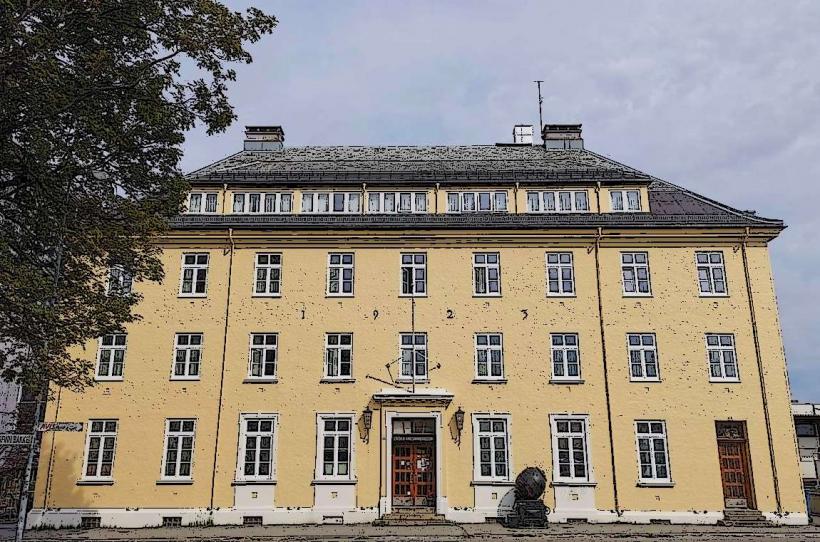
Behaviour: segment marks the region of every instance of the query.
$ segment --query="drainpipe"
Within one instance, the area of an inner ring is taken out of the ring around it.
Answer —
[[[435,183],[434,198],[434,211],[437,215],[439,211],[438,209],[439,207],[438,200],[440,184],[439,182]]]
[[[744,236],[741,245],[745,282],[749,307],[752,332],[754,342],[761,394],[767,437],[777,510],[778,515],[782,513],[782,505],[775,457],[771,424],[761,351],[752,289],[748,262],[747,249],[748,239],[750,235],[750,228],[746,226]]]
[[[514,188],[514,211],[517,215],[518,211],[518,194],[520,183],[516,181]]]
[[[599,256],[602,233],[602,228],[598,227],[594,245],[596,278],[596,282],[598,301],[598,308],[600,328],[600,334],[602,350],[602,361],[604,377],[605,400],[607,413],[607,421],[609,442],[611,450],[610,456],[613,485],[614,506],[616,515],[620,517],[621,513],[619,503],[619,498],[617,484],[614,438],[613,432],[611,400],[609,384],[607,352],[603,310],[602,299],[602,291],[600,275],[600,260]],[[596,188],[596,196],[598,191]]]
[[[209,508],[212,510],[214,506],[215,482],[217,460],[219,448],[219,440],[223,399],[224,381],[226,361],[226,353],[229,324],[229,315],[231,291],[232,267],[235,245],[233,235],[233,228],[228,228],[228,236],[230,247],[229,266],[228,270],[226,304],[221,366],[218,400],[217,420],[212,470],[212,476],[210,496],[210,504]]]

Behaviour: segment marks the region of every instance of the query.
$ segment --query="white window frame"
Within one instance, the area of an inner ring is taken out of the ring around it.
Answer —
[[[725,262],[724,256],[722,251],[695,251],[696,278],[700,296],[705,297],[726,297],[729,295],[728,288],[728,282],[726,277]],[[716,282],[723,282],[723,292],[716,292]],[[708,292],[703,290],[704,281],[708,283],[709,288]],[[705,256],[707,262],[698,262],[700,256]],[[722,274],[722,278],[715,278],[716,270]],[[712,262],[713,256],[719,256],[719,262]],[[701,271],[705,272],[707,276],[706,279],[701,278]]]
[[[100,381],[122,381],[123,377],[127,351],[127,333],[114,333],[104,335],[98,339],[98,344],[97,357],[95,369],[95,380]],[[112,375],[117,351],[122,351],[121,369],[119,375]],[[100,369],[102,364],[104,351],[109,352],[107,361],[108,371],[108,375],[102,375]],[[108,345],[104,345],[104,341],[106,337],[112,337],[112,344]],[[122,337],[122,344],[117,344],[117,338]]]
[[[325,334],[325,341],[323,365],[323,381],[349,381],[353,379],[353,332],[329,332]],[[350,367],[349,374],[341,374],[342,356],[342,351],[349,351]],[[329,375],[330,359],[330,350],[336,351],[336,372],[339,374],[333,375]],[[350,336],[350,345],[342,345],[342,336]],[[337,344],[331,344],[331,336],[338,336]]]
[[[260,413],[240,413],[239,420],[239,436],[237,449],[237,462],[235,480],[240,481],[275,482],[277,478],[277,457],[279,426],[279,418],[277,413]],[[267,436],[271,438],[270,461],[270,471],[268,475],[255,474],[251,475],[245,474],[245,457],[247,450],[247,440],[249,436],[256,439],[254,458],[254,468],[258,472],[260,462],[259,445],[259,440]],[[264,432],[260,430],[250,432],[247,428],[247,422],[256,420],[260,422],[271,421],[271,432]]]
[[[582,370],[580,348],[580,339],[578,333],[567,332],[565,333],[550,333],[550,364],[551,378],[554,381],[571,382],[578,382],[582,381]],[[574,376],[569,374],[569,368],[568,353],[574,351],[576,354],[578,370],[578,374]],[[561,364],[564,374],[558,376],[555,371],[556,361],[556,353],[560,353],[561,360]],[[568,345],[566,337],[574,337],[575,345]],[[556,345],[554,337],[561,337],[562,345]]]
[[[668,485],[672,484],[670,459],[669,454],[667,429],[665,420],[635,420],[634,425],[639,484],[644,485]],[[663,445],[663,452],[665,460],[666,474],[665,478],[657,475],[657,469],[658,465],[655,446],[655,441],[661,441]],[[644,463],[641,457],[642,452],[640,447],[642,439],[648,441],[649,445],[649,461],[648,465],[652,472],[652,477],[644,477],[643,468]],[[639,432],[640,424],[648,424],[648,432]],[[661,425],[661,433],[657,433],[653,431],[655,423]]]
[[[427,193],[418,191],[374,191],[367,193],[367,203],[365,207],[366,213],[373,214],[426,214],[428,208]],[[410,196],[410,204],[409,208],[402,208],[403,196]],[[393,202],[391,210],[386,210],[387,207],[385,201],[389,195]],[[375,211],[371,204],[375,200],[377,203]],[[419,205],[420,200],[425,203]]]
[[[548,213],[585,213],[590,212],[589,195],[588,191],[584,190],[557,190],[537,191],[529,190],[527,194],[526,204],[528,213],[537,213],[541,214]],[[562,201],[562,195],[569,194],[570,200],[570,208],[565,208]],[[583,195],[583,199],[586,208],[580,208],[579,201],[579,195]],[[538,205],[536,209],[532,204],[533,200],[532,195],[536,195]],[[547,203],[547,198],[551,198],[554,208],[550,209]]]
[[[218,214],[218,202],[219,200],[217,192],[195,191],[188,194],[186,208],[186,214]],[[197,211],[191,210],[192,202],[194,194],[200,196],[199,210]],[[209,210],[207,205],[209,196],[213,196],[214,206],[213,210]]]
[[[474,334],[474,357],[475,381],[486,381],[490,382],[497,381],[505,381],[506,377],[505,373],[503,347],[503,334],[500,332],[480,332]],[[481,375],[479,369],[479,358],[482,351],[484,353],[487,375]],[[500,375],[493,375],[492,366],[500,364]],[[498,352],[499,363],[493,363],[492,358],[493,352]],[[493,338],[498,338],[498,344],[491,344]],[[480,337],[485,340],[487,344],[478,344],[481,342]]]
[[[85,447],[85,451],[82,470],[81,481],[113,481],[113,472],[116,456],[116,447],[118,438],[119,420],[114,418],[107,418],[103,419],[90,419],[88,423],[88,428],[86,432]],[[109,475],[104,475],[100,474],[103,463],[105,441],[109,438],[113,438],[113,446],[111,450],[111,471]],[[98,458],[93,462],[96,466],[96,474],[92,475],[87,474],[90,459],[91,443],[93,438],[99,438]],[[102,429],[98,431],[94,431],[94,423],[102,423]],[[114,423],[114,427],[112,431],[108,427],[109,423]]]
[[[707,356],[707,365],[709,373],[709,380],[712,382],[740,382],[739,365],[736,349],[736,344],[735,335],[730,333],[706,333],[705,340]],[[719,357],[720,363],[720,376],[714,376],[712,372],[712,353],[716,353]],[[735,376],[727,376],[727,368],[726,353],[731,353],[733,362],[730,364],[734,366]],[[722,344],[724,338],[729,338],[730,345]],[[710,338],[714,338],[717,344],[710,344]]]
[[[401,382],[427,382],[429,379],[429,363],[428,340],[427,333],[421,332],[401,332],[399,335],[399,367],[397,380]],[[405,362],[404,356],[406,352],[410,354],[410,364],[411,370],[410,374],[406,374],[404,370]],[[416,370],[419,363],[418,359],[419,355],[423,358],[424,374],[417,374]],[[410,344],[405,344],[405,339],[410,339]],[[421,343],[417,342],[420,338]]]
[[[246,192],[233,192],[232,197],[231,214],[248,214],[252,215],[261,214],[289,214],[293,212],[293,202],[294,196],[292,192],[276,192],[254,191]],[[258,197],[258,209],[252,212],[250,203],[252,194]],[[273,210],[269,211],[266,210],[266,201],[269,196],[272,197],[273,205]],[[241,209],[237,210],[237,197],[241,195]],[[289,210],[282,210],[284,200],[288,202]]]
[[[472,255],[472,275],[473,295],[479,297],[501,297],[501,285],[500,252],[474,252]],[[478,269],[484,269],[484,274],[483,287],[486,292],[478,292],[476,286],[477,286],[476,273]],[[490,292],[490,270],[496,270],[498,287],[496,292]],[[496,262],[494,263],[487,262],[489,256],[495,256]],[[478,258],[483,256],[484,262],[477,262]]]
[[[302,201],[301,212],[305,214],[362,214],[362,211],[364,203],[361,191],[347,191],[343,192],[337,191],[319,191],[315,192],[302,192]],[[342,205],[343,209],[340,211],[334,211],[334,196],[342,195]],[[321,196],[327,196],[328,211],[318,210]],[[358,198],[358,208],[351,210],[352,202]],[[310,209],[306,209],[306,199],[310,199]]]
[[[576,296],[576,289],[574,267],[574,256],[572,252],[547,252],[545,255],[546,268],[547,292],[547,297],[572,297]],[[566,291],[564,282],[567,282],[563,275],[565,270],[569,270],[571,287]],[[557,291],[553,292],[551,286],[551,282],[556,282]],[[553,279],[550,275],[550,270],[555,270],[557,278]],[[557,262],[550,262],[550,256],[556,257]],[[568,262],[561,260],[565,260],[568,256]]]
[[[207,297],[208,282],[209,274],[210,254],[206,252],[186,252],[182,254],[181,263],[180,283],[178,296],[188,298],[202,298]],[[186,270],[192,270],[191,283],[191,292],[183,292],[185,281],[185,274]],[[196,283],[200,282],[199,277],[202,272],[204,272],[204,291],[200,292],[196,292]],[[194,258],[194,263],[186,263],[186,258],[190,256]],[[202,256],[204,256],[205,262],[200,262]]]
[[[279,357],[278,353],[279,339],[278,333],[272,332],[255,332],[250,334],[249,345],[249,354],[248,361],[247,380],[262,381],[276,381],[278,377],[278,373]],[[253,375],[254,359],[254,351],[260,351],[260,375]],[[273,351],[273,374],[269,375],[265,374],[265,367],[269,364],[266,360],[267,353]],[[255,343],[256,338],[261,338],[262,343]],[[272,336],[273,343],[268,342]]]
[[[553,483],[572,485],[573,484],[586,485],[595,483],[591,450],[589,438],[589,414],[551,414],[550,421],[553,468]],[[558,438],[579,438],[583,439],[583,447],[586,463],[585,476],[575,476],[575,459],[572,454],[573,446],[572,442],[569,443],[570,457],[569,455],[570,476],[561,476]],[[569,432],[558,433],[558,422],[572,422],[582,422],[582,432],[572,431],[572,425],[568,426]]]
[[[353,297],[355,293],[355,253],[349,252],[330,252],[328,256],[326,288],[326,295],[329,297]],[[338,270],[338,277],[336,280],[338,283],[338,292],[331,292],[332,276],[332,270]],[[344,278],[344,270],[350,270],[350,292],[344,292],[344,283],[349,280]],[[339,263],[332,263],[334,257],[339,257]],[[344,263],[345,258],[350,256],[350,263]]]
[[[282,293],[282,254],[275,252],[261,252],[254,255],[254,270],[252,292],[253,297],[281,297]],[[275,271],[278,271],[278,279],[274,280],[271,278]],[[259,284],[264,281],[264,291],[259,291]],[[261,257],[267,257],[267,263],[260,263]],[[277,291],[273,291],[272,284],[277,284]],[[278,263],[272,263],[274,258],[278,259]],[[263,274],[264,278],[260,279],[260,270]]]
[[[404,252],[400,254],[400,297],[427,297],[427,254],[422,252]],[[405,274],[406,270],[410,275],[410,292],[405,292]],[[423,291],[419,291],[416,287],[418,282],[423,282]],[[406,264],[404,260],[409,257],[411,262]],[[416,261],[421,258],[421,263]]]
[[[202,372],[202,368],[204,347],[204,333],[198,332],[180,332],[174,334],[174,344],[171,371],[171,380],[185,380],[189,381],[200,380]],[[182,375],[176,375],[177,351],[185,351],[184,372]],[[191,368],[191,351],[199,351],[197,363],[197,373],[194,375],[190,374]],[[195,345],[190,345],[190,338],[194,336],[200,336],[199,344]],[[179,342],[181,336],[188,336],[188,344],[182,345]]]
[[[610,198],[610,207],[612,212],[640,212],[642,207],[641,196],[641,190],[637,189],[622,189],[618,190],[609,190]],[[631,194],[637,194],[637,208],[630,207],[629,196]],[[621,201],[621,209],[616,208],[615,199],[615,194],[619,194]]]
[[[127,295],[131,294],[133,286],[133,275],[121,265],[116,264],[109,267],[108,274],[108,280],[106,284],[106,295],[112,296],[121,295]]]
[[[315,481],[355,481],[355,440],[354,436],[355,414],[351,412],[341,412],[337,413],[317,413],[316,435],[317,433],[316,448]],[[341,421],[348,421],[349,431],[337,430],[330,432],[334,438],[333,469],[335,474],[324,474],[324,439],[326,435],[325,422],[330,420]],[[348,436],[348,472],[344,475],[337,474],[338,468],[338,442],[340,436]]]
[[[473,482],[509,482],[513,480],[512,475],[514,471],[513,460],[511,430],[511,417],[509,413],[483,412],[472,414],[473,452]],[[493,421],[500,421],[504,423],[504,440],[506,448],[506,475],[496,475],[496,462],[495,453],[497,452],[495,438],[498,433],[493,430]],[[490,475],[482,475],[481,470],[481,438],[490,438]],[[481,421],[490,421],[490,432],[480,430]]]
[[[649,254],[645,251],[621,251],[619,255],[621,275],[622,292],[625,297],[652,297],[651,272],[649,262]],[[633,274],[633,280],[635,291],[627,291],[627,280],[624,275],[627,270]],[[640,291],[639,283],[646,281],[648,291],[644,292]],[[639,279],[639,274],[640,270],[645,270],[646,274],[646,279]],[[646,259],[644,263],[636,262],[636,256],[642,256]],[[625,263],[624,261],[625,256],[630,256],[633,262]]]
[[[165,427],[163,451],[161,466],[161,475],[160,480],[167,481],[188,481],[193,480],[193,473],[196,445],[196,437],[195,437],[197,422],[196,418],[167,418],[165,421]],[[183,437],[191,437],[191,453],[189,475],[179,475],[182,462],[181,456]],[[170,438],[173,437],[179,439],[178,443],[177,454],[174,464],[174,475],[166,475],[166,469]],[[171,432],[171,422],[180,422],[180,431]],[[184,424],[187,422],[193,422],[193,428],[189,431],[184,430]]]
[[[653,382],[658,382],[661,380],[660,375],[660,362],[659,358],[657,337],[655,333],[645,332],[630,332],[626,334],[627,344],[627,352],[628,370],[630,381]],[[653,352],[656,376],[647,376],[647,369],[646,352]],[[633,362],[632,357],[632,352],[638,352],[640,357],[641,371],[641,376],[634,376],[632,369]],[[630,337],[638,337],[640,344],[636,345],[631,344]],[[652,345],[644,345],[645,337],[652,337]]]
[[[477,191],[448,191],[446,212],[451,214],[479,212],[477,213],[493,212],[500,213],[505,212],[509,212],[509,196],[506,190],[481,190]],[[488,195],[490,202],[490,209],[480,209],[480,197]],[[452,197],[458,195],[458,208],[454,209],[452,205]],[[466,204],[468,201],[472,201],[472,208]],[[503,193],[503,206],[499,199]]]

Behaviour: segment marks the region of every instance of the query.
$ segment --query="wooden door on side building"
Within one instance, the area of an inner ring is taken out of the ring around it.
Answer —
[[[755,508],[755,501],[747,435],[745,422],[716,422],[717,441],[721,475],[725,506],[729,508]]]

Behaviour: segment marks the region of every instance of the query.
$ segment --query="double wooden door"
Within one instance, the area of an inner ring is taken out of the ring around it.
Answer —
[[[435,507],[435,490],[436,486],[435,473],[435,447],[433,441],[395,441],[393,445],[392,460],[393,482],[393,506],[400,507]]]
[[[725,504],[726,508],[755,508],[750,462],[749,460],[748,441],[746,437],[745,424],[736,422],[718,422],[718,451]]]

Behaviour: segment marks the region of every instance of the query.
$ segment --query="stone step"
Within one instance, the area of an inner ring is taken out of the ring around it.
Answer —
[[[383,516],[372,523],[376,526],[416,526],[439,525],[449,525],[453,523],[445,519],[443,515],[433,513],[425,511],[409,511],[394,512]]]

